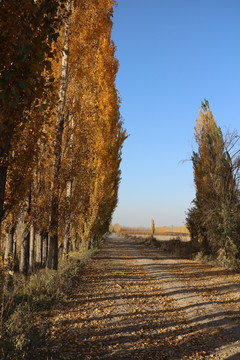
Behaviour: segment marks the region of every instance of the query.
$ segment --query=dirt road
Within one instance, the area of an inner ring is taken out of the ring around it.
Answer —
[[[45,355],[45,359],[83,359],[87,360],[106,359],[168,359],[172,360],[183,359],[222,359],[235,360],[240,359],[240,276],[222,269],[200,264],[196,262],[169,258],[162,254],[156,249],[151,248],[139,240],[127,240],[112,236],[104,244],[95,258],[86,265],[79,275],[79,281],[72,295],[66,302],[62,311],[54,314],[51,318],[52,328],[45,349],[39,349],[39,354]]]

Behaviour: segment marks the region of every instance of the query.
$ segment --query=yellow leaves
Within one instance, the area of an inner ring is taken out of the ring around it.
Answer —
[[[207,177],[205,174],[202,179],[203,182],[206,183],[208,178]]]
[[[77,2],[73,11],[71,22],[69,58],[68,89],[64,114],[64,125],[62,155],[58,179],[53,186],[53,156],[59,142],[55,144],[56,135],[55,122],[57,111],[62,49],[64,34],[61,28],[58,40],[54,45],[48,43],[50,35],[46,33],[47,23],[35,28],[38,13],[40,2],[24,1],[19,8],[17,0],[10,0],[0,10],[8,22],[0,24],[0,29],[8,41],[1,49],[6,55],[2,56],[3,68],[14,63],[15,56],[19,56],[22,62],[17,71],[6,72],[7,79],[16,76],[21,92],[30,91],[29,96],[24,98],[22,112],[16,112],[14,119],[10,118],[13,123],[18,122],[11,142],[16,154],[11,159],[8,173],[6,197],[6,203],[9,209],[16,209],[16,214],[20,209],[28,191],[30,182],[34,183],[32,212],[40,228],[47,230],[49,223],[49,205],[51,196],[59,193],[61,226],[63,225],[66,215],[72,217],[80,233],[89,234],[101,234],[105,231],[112,213],[116,205],[120,175],[119,166],[121,159],[121,150],[125,135],[120,119],[119,108],[119,99],[115,86],[115,79],[118,66],[118,62],[114,55],[115,47],[111,39],[112,22],[111,18],[113,2],[108,0]],[[72,182],[72,193],[66,207],[65,187],[68,181]],[[26,75],[22,76],[26,58],[30,61]],[[29,24],[23,24],[23,17],[34,20]],[[35,31],[34,43],[29,40],[31,31]],[[52,91],[44,86],[53,82]],[[51,14],[47,14],[48,20],[52,19]],[[14,88],[14,95],[19,90]],[[7,26],[7,31],[2,28]],[[5,45],[9,46],[8,52]],[[28,39],[25,45],[26,35]]]
[[[104,0],[97,2],[90,0],[87,7],[84,2],[80,2],[73,13],[72,22],[72,31],[70,47],[69,71],[70,75],[68,99],[69,99],[69,111],[74,114],[75,128],[76,137],[74,138],[73,155],[77,154],[81,155],[74,159],[75,175],[79,180],[74,191],[74,198],[80,197],[79,204],[85,216],[78,216],[79,222],[79,228],[84,228],[87,233],[97,227],[105,218],[109,218],[115,206],[117,193],[119,172],[118,172],[120,152],[124,138],[119,141],[116,130],[118,128],[120,134],[123,130],[120,123],[118,97],[116,96],[115,79],[117,67],[114,67],[117,62],[114,56],[114,46],[110,39],[112,24],[108,17],[113,5],[112,1]],[[112,191],[114,182],[116,189]],[[82,222],[85,217],[86,224]],[[74,103],[70,102],[74,97]]]

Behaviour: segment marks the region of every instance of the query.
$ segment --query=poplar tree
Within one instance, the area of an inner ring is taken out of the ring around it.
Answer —
[[[10,33],[2,32],[6,52],[6,44],[11,38],[16,39],[7,56],[7,60],[2,66],[0,74],[4,77],[0,94],[6,112],[0,112],[4,125],[0,130],[0,138],[4,140],[0,145],[4,147],[0,164],[0,218],[4,218],[3,231],[6,236],[6,253],[14,251],[13,242],[15,229],[22,234],[17,243],[17,252],[20,257],[20,271],[26,274],[46,265],[51,269],[58,269],[58,249],[63,249],[64,257],[68,257],[70,247],[77,249],[80,244],[84,247],[95,246],[103,234],[108,231],[113,211],[117,204],[120,175],[121,149],[126,136],[119,111],[120,98],[115,85],[115,80],[118,69],[118,62],[115,56],[115,47],[111,39],[113,6],[117,3],[111,0],[58,1],[28,0],[13,9],[14,0],[1,2],[0,15],[5,16],[8,23],[16,15],[15,27],[10,27]],[[24,25],[25,33],[17,33],[20,24]],[[9,135],[9,149],[4,145]],[[20,47],[26,41],[27,47]],[[17,86],[16,91],[11,89]]]
[[[25,129],[30,124],[32,120],[29,116],[32,109],[38,109],[38,113],[42,111],[47,107],[47,93],[51,86],[51,77],[49,76],[51,69],[51,62],[48,60],[54,55],[52,49],[52,43],[57,39],[59,23],[58,11],[60,7],[59,1],[53,0],[42,0],[36,1],[28,0],[20,2],[16,0],[2,0],[0,6],[0,41],[1,45],[0,52],[0,129],[0,224],[5,214],[5,194],[8,169],[15,155],[14,148],[15,142],[20,140]],[[31,159],[31,151],[29,151],[27,156]]]
[[[198,147],[198,151],[193,153],[192,158],[196,191],[196,196],[193,202],[193,207],[189,210],[187,220],[188,227],[193,238],[195,238],[202,249],[207,253],[215,254],[220,248],[224,249],[226,255],[235,265],[238,261],[239,253],[239,233],[240,229],[239,202],[239,188],[237,179],[239,168],[233,158],[230,154],[229,150],[233,145],[232,141],[228,144],[222,133],[221,129],[217,124],[210,110],[208,102],[205,100],[200,111],[195,128],[195,139]]]

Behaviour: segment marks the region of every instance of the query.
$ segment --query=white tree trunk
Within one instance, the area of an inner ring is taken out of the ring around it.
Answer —
[[[41,232],[37,232],[35,237],[36,239],[36,264],[35,264],[37,268],[40,268],[42,265],[42,255],[43,249],[42,244],[43,246],[42,235],[39,233]]]
[[[5,249],[4,260],[4,264],[6,265],[8,261],[9,255],[14,255],[14,237],[15,227],[12,227],[7,233],[6,244]]]
[[[46,233],[41,235],[42,239],[42,266],[45,267],[47,263],[48,253],[48,233]]]
[[[34,271],[34,255],[35,239],[35,231],[34,224],[31,224],[30,229],[30,241],[29,258],[29,267],[28,271],[29,273],[33,273]]]
[[[29,261],[29,245],[30,233],[28,229],[26,228],[23,233],[22,236],[21,245],[21,249],[20,260],[19,269],[20,273],[22,273],[26,275],[28,273]]]
[[[64,120],[64,112],[67,92],[68,82],[68,68],[69,46],[69,29],[70,19],[72,0],[67,0],[66,8],[68,17],[65,24],[65,31],[63,51],[61,72],[60,83],[59,96],[59,100],[57,110],[55,136],[55,146],[53,158],[53,166],[52,168],[53,172],[52,195],[51,201],[50,222],[50,229],[49,246],[47,266],[50,269],[58,269],[58,218],[59,196],[59,186],[58,181],[61,161],[62,145],[62,140]]]

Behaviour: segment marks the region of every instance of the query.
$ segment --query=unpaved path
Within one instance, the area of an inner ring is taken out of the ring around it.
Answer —
[[[123,239],[112,236],[105,243],[95,258],[90,261],[79,274],[79,281],[73,293],[66,302],[62,311],[54,313],[50,319],[52,326],[45,349],[38,349],[39,358],[52,359],[92,359],[167,359],[172,360],[183,359],[217,359],[240,360],[240,276],[221,269],[197,263],[192,261],[172,259],[162,254],[156,249],[150,248],[140,241]]]

